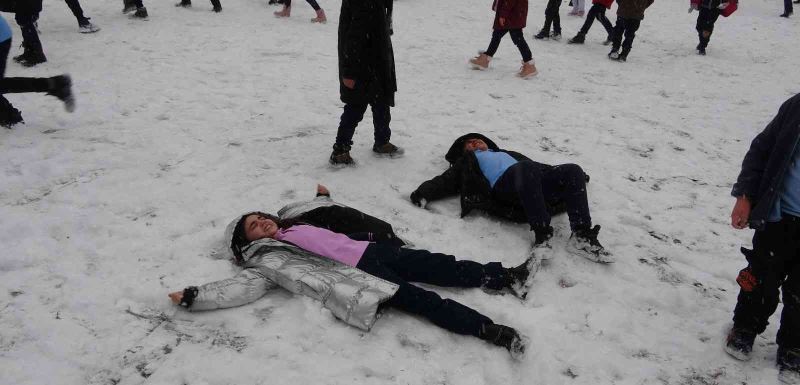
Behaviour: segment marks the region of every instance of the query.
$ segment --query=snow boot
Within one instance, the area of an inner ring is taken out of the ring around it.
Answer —
[[[89,21],[89,18],[85,18],[87,19],[81,21],[79,24],[79,32],[85,34],[90,33],[94,33],[100,31],[100,27],[94,24]]]
[[[479,70],[483,70],[488,69],[489,64],[492,58],[484,53],[480,53],[479,55],[475,57],[470,59],[469,62],[473,69]]]
[[[68,75],[60,75],[48,79],[49,90],[46,95],[55,96],[64,103],[66,111],[70,112],[74,112],[75,108],[75,101],[71,86],[71,77]]]
[[[527,342],[515,329],[507,326],[491,323],[486,323],[481,326],[478,335],[479,338],[498,346],[506,348],[514,359],[520,359],[525,353]]]
[[[319,23],[323,24],[327,22],[326,14],[325,13],[323,9],[320,9],[316,11],[316,17],[312,19],[311,20],[312,23]]]
[[[617,60],[621,62],[626,62],[628,54],[629,54],[630,50],[629,48],[623,48],[618,57]]]
[[[177,7],[181,7],[188,8],[192,6],[191,0],[182,0],[178,3],[174,5]]]
[[[137,6],[133,0],[123,0],[124,6],[122,12],[126,14],[137,10]]]
[[[349,152],[351,148],[349,145],[334,144],[333,151],[330,156],[329,160],[330,164],[335,165],[352,165],[355,163],[354,159],[350,156]]]
[[[800,384],[800,348],[789,349],[780,347],[779,346],[777,354],[777,362],[779,369],[779,379],[782,383],[795,385]]]
[[[137,7],[135,12],[132,17],[137,18],[143,19],[147,19],[148,17],[148,13],[146,7]]]
[[[403,149],[389,142],[380,145],[376,143],[373,146],[372,150],[375,155],[381,157],[387,157],[392,158],[401,157],[404,153]]]
[[[221,4],[219,0],[211,0],[212,5],[213,9],[212,7],[213,12],[218,13],[222,11],[222,9]]]
[[[524,79],[536,76],[538,72],[533,60],[527,62],[523,62],[517,75],[517,76]]]
[[[789,18],[793,13],[794,12],[785,12],[782,14],[778,16],[785,18]]]
[[[614,261],[611,257],[611,255],[599,242],[597,238],[601,227],[597,225],[591,228],[581,228],[574,230],[567,244],[572,253],[580,255],[594,262],[601,263],[613,263]]]
[[[535,40],[536,39],[541,40],[549,39],[550,36],[549,31],[543,29],[533,36]]]
[[[47,59],[43,52],[39,51],[35,51],[26,49],[23,54],[16,57],[13,59],[23,66],[28,67],[32,67],[39,64],[43,63],[47,61]]]
[[[748,361],[751,357],[752,349],[756,335],[756,333],[744,328],[738,328],[734,326],[730,331],[726,339],[726,345],[724,349],[728,354],[737,359],[743,361]]]
[[[568,44],[584,44],[585,40],[585,34],[579,32],[577,35],[572,38],[568,40]]]
[[[284,8],[280,11],[278,11],[274,12],[274,16],[277,17],[281,18],[284,17],[290,17],[291,7],[289,6],[284,6]]]
[[[0,126],[4,127],[8,129],[12,129],[15,125],[20,123],[24,123],[22,116],[20,111],[12,106],[6,99],[1,108],[2,112],[0,112]]]
[[[561,33],[559,30],[558,32],[554,31],[551,35],[550,33],[550,39],[557,41],[560,41],[561,37]]]
[[[518,266],[506,269],[508,274],[505,288],[514,295],[522,300],[526,299],[528,293],[532,284],[533,279],[540,268],[542,263],[542,259],[540,254],[532,253],[528,259]]]

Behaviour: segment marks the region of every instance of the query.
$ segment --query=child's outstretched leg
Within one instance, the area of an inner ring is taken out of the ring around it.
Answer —
[[[474,69],[484,70],[488,68],[489,63],[496,52],[499,46],[500,42],[508,30],[494,30],[492,36],[490,43],[486,51],[473,58],[469,60],[470,63]]]

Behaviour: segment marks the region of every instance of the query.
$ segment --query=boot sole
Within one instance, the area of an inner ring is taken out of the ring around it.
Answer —
[[[725,352],[732,357],[740,361],[749,361],[752,357],[751,358],[752,353],[745,353],[735,349],[731,348],[726,345],[724,347]]]
[[[605,255],[597,256],[585,250],[577,248],[571,240],[567,242],[566,248],[569,253],[580,256],[584,258],[593,262],[606,265],[611,264],[615,262],[610,255],[604,256]]]

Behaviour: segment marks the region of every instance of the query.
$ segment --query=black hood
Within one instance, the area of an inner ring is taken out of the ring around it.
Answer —
[[[484,141],[487,145],[490,150],[497,151],[500,149],[494,142],[483,135],[478,133],[469,133],[457,138],[450,148],[444,158],[452,165],[462,157],[464,152],[464,145],[467,140],[472,139],[480,139]]]

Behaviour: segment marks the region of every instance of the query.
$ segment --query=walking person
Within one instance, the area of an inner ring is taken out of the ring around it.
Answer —
[[[42,0],[27,0],[23,1],[5,0],[0,0],[0,5],[5,12],[11,12],[15,13],[15,20],[19,26],[22,34],[23,42],[23,53],[13,58],[14,61],[19,63],[24,66],[31,67],[47,61],[38,33],[36,22],[42,9]]]
[[[699,55],[706,55],[706,50],[716,21],[720,15],[726,17],[735,12],[738,0],[691,0],[690,12],[694,10],[698,10],[698,15],[696,25],[696,29],[698,33],[699,42],[696,48]]]
[[[616,24],[613,31],[612,38],[612,48],[608,55],[610,59],[618,61],[625,62],[632,46],[636,31],[639,29],[641,21],[644,17],[644,12],[655,0],[617,0],[618,7]],[[619,52],[621,46],[622,52]]]
[[[403,150],[390,142],[391,132],[390,126],[391,116],[390,107],[394,106],[394,95],[397,89],[394,59],[391,40],[393,0],[342,0],[338,33],[338,54],[340,93],[341,100],[345,105],[341,116],[336,138],[329,161],[333,165],[351,165],[355,163],[350,154],[354,132],[369,105],[371,107],[374,127],[374,142],[372,150],[376,156],[395,157],[403,155]]]
[[[568,14],[570,16],[576,16],[583,17],[585,12],[585,0],[572,0],[571,4],[573,8],[572,9]]]
[[[739,274],[736,280],[740,287],[733,318],[733,326],[727,338],[725,349],[728,354],[740,360],[750,359],[756,336],[764,332],[770,317],[776,310],[779,302],[779,289],[783,295],[783,305],[777,337],[777,363],[782,381],[788,384],[800,384],[800,93],[784,102],[777,114],[761,133],[756,136],[743,160],[741,170],[731,193],[737,199],[731,214],[731,225],[738,230],[748,226],[754,230],[752,250],[740,248],[749,264]]]
[[[79,33],[91,33],[98,32],[101,28],[90,22],[90,18],[85,16],[82,8],[78,0],[64,0],[77,20],[79,27]]]
[[[17,77],[5,78],[6,63],[12,43],[12,32],[4,17],[0,16],[0,126],[11,128],[15,125],[23,122],[22,114],[2,95],[10,93],[19,93],[42,92],[55,97],[64,102],[66,110],[70,112],[74,111],[74,100],[71,88],[71,81],[69,75],[62,75],[49,78],[29,78]]]
[[[561,40],[561,28],[559,10],[562,0],[548,0],[545,11],[545,21],[542,29],[533,37],[540,40],[545,39]],[[552,24],[552,34],[550,30]]]
[[[316,23],[326,23],[327,19],[324,11],[319,5],[316,0],[306,0],[316,12],[316,17],[311,19],[311,22]],[[290,17],[291,9],[291,0],[284,0],[284,6],[282,10],[274,12],[275,17]]]
[[[610,8],[614,1],[615,0],[592,0],[593,4],[588,13],[585,21],[583,25],[576,36],[568,40],[568,44],[583,44],[585,41],[585,37],[592,25],[595,19],[601,23],[605,29],[607,34],[607,38],[603,44],[607,45],[612,43],[613,26],[609,20],[605,15],[606,10]]]
[[[211,0],[212,8],[213,6],[212,10],[217,13],[221,12],[222,8],[221,5],[220,0]],[[176,4],[176,7],[179,7],[188,8],[192,6],[191,0],[181,0],[180,2]]]
[[[509,33],[513,42],[519,50],[522,57],[522,65],[517,74],[519,77],[526,78],[534,76],[539,73],[535,66],[530,48],[524,38],[522,30],[526,25],[528,6],[528,0],[495,0],[491,8],[496,12],[491,41],[486,51],[471,59],[470,62],[474,68],[483,70],[488,68],[490,60],[496,52],[502,39],[506,33]]]

